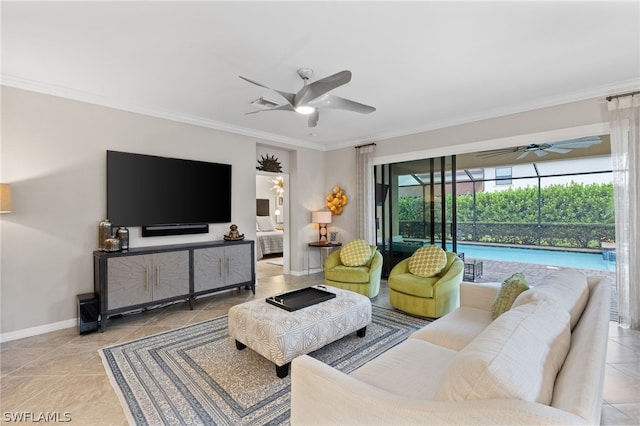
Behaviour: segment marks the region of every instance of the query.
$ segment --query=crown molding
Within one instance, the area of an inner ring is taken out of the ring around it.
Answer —
[[[272,142],[276,142],[290,146],[294,146],[323,151],[327,150],[325,146],[283,136],[241,127],[218,121],[205,119],[200,117],[121,102],[110,98],[61,86],[53,85],[4,74],[0,74],[0,84],[6,86],[63,98],[148,116],[212,129],[241,135]]]
[[[640,90],[640,80],[636,79],[632,79],[612,84],[605,85],[580,91],[565,95],[545,98],[530,102],[507,106],[490,110],[480,114],[474,114],[456,118],[455,120],[446,120],[438,122],[433,122],[426,126],[401,132],[396,132],[380,133],[367,138],[366,142],[373,142],[427,132],[459,125],[511,115],[539,109],[557,106],[569,103],[582,101],[597,98],[602,98],[602,102],[606,102],[606,97],[621,93]],[[354,146],[365,141],[351,141],[338,144],[335,144],[328,148],[330,150]]]
[[[198,126],[259,139],[272,143],[277,143],[289,147],[293,146],[322,151],[328,151],[350,147],[360,144],[427,132],[440,129],[554,106],[601,97],[604,103],[606,97],[625,92],[640,90],[640,83],[639,79],[633,79],[574,92],[566,95],[543,98],[534,101],[492,109],[479,114],[472,114],[460,117],[453,120],[444,120],[420,127],[399,132],[385,132],[370,135],[364,138],[352,139],[337,143],[329,144],[320,144],[232,125],[226,123],[194,116],[121,102],[98,95],[65,87],[48,84],[5,74],[0,74],[0,84],[11,87],[45,94],[144,115]]]

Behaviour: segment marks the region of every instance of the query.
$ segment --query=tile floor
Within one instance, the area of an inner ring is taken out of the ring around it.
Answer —
[[[230,307],[238,303],[321,282],[321,274],[300,277],[277,275],[276,271],[263,269],[258,280],[255,297],[248,290],[232,290],[196,300],[192,311],[183,303],[146,311],[114,320],[104,332],[79,336],[75,327],[28,338],[2,343],[0,351],[0,402],[1,422],[11,421],[8,416],[23,413],[57,413],[62,420],[67,412],[74,425],[114,425],[127,423],[120,404],[106,374],[97,350],[103,347],[224,315]],[[622,329],[611,323],[605,381],[602,424],[640,424],[640,332]],[[388,306],[388,291],[385,281],[380,295],[372,302]]]

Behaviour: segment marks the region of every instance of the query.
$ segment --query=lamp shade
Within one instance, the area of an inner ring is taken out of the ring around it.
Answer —
[[[315,211],[317,212],[312,212],[311,218],[311,222],[313,223],[324,224],[331,223],[332,216],[331,212],[327,211]]]
[[[12,202],[11,189],[9,184],[0,183],[0,213],[10,213],[12,210]]]

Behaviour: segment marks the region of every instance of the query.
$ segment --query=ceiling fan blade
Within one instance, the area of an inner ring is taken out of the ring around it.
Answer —
[[[340,109],[364,114],[368,114],[376,111],[376,108],[347,99],[327,94],[315,99],[307,104],[316,108],[323,109]]]
[[[245,115],[259,113],[259,112],[274,111],[291,111],[295,112],[295,110],[292,105],[288,104],[284,104],[271,108],[258,110],[245,113]]]
[[[518,148],[506,148],[502,149],[498,149],[485,151],[476,154],[477,157],[484,158],[494,157],[497,156],[511,154],[518,152]]]
[[[279,94],[284,98],[285,98],[292,106],[296,95],[291,93],[286,92],[271,88],[262,84],[242,76],[238,76],[242,79],[257,86],[271,90]]]
[[[532,151],[539,157],[542,157],[548,154],[546,151],[547,150],[534,150],[536,151]]]
[[[304,86],[299,93],[295,96],[294,106],[309,105],[310,102],[332,90],[345,84],[350,82],[352,75],[350,71],[345,70],[316,81]]]
[[[309,115],[308,122],[308,127],[314,127],[317,125],[319,118],[319,111],[316,109],[313,113]]]
[[[554,147],[567,148],[585,148],[589,147],[593,145],[599,144],[602,142],[601,137],[598,136],[594,137],[586,137],[569,140],[561,141],[549,144]]]
[[[522,154],[521,154],[516,158],[518,159],[522,159],[526,157],[530,151],[523,151]]]
[[[564,148],[587,148],[601,143],[601,141],[596,141],[598,142],[584,142],[564,143],[552,144],[553,147]]]
[[[560,148],[553,146],[549,147],[551,148],[546,148],[545,151],[550,152],[552,152],[560,154],[565,154],[571,152],[571,149],[564,148]]]

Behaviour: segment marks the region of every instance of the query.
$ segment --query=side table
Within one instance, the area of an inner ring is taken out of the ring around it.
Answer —
[[[482,260],[472,259],[468,259],[464,261],[464,268],[463,279],[466,280],[474,281],[482,276],[483,272],[483,264]]]
[[[310,272],[310,252],[312,248],[316,248],[320,250],[320,266],[324,271],[324,261],[329,254],[332,249],[337,247],[341,247],[343,245],[340,243],[322,243],[317,241],[315,242],[308,243],[307,254],[307,276]]]

